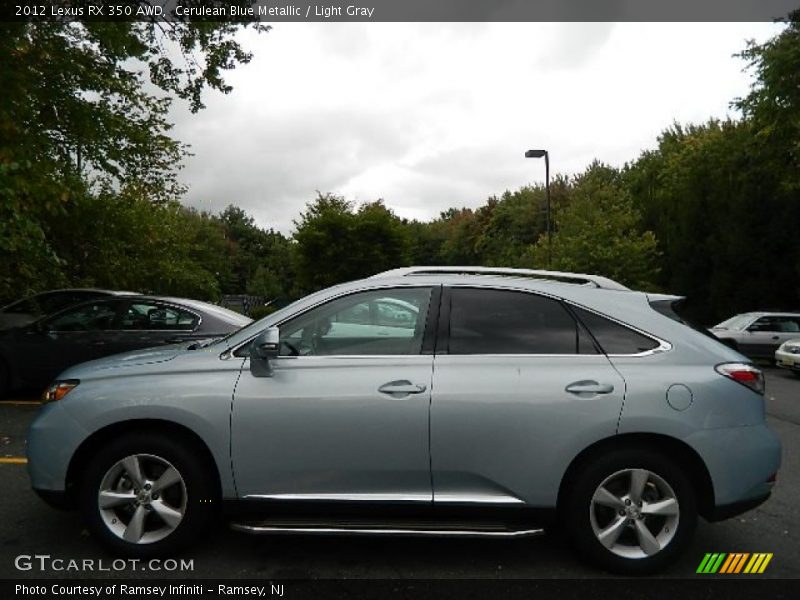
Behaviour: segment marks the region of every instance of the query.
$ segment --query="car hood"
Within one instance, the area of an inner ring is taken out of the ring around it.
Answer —
[[[118,354],[86,362],[70,367],[60,375],[58,379],[79,379],[101,371],[111,369],[131,367],[167,362],[188,351],[186,342],[183,343],[144,349]]]

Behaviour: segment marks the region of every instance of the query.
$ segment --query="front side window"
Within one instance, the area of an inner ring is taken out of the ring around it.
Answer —
[[[134,302],[129,305],[122,318],[121,329],[129,331],[144,330],[151,331],[166,330],[193,331],[199,322],[199,317],[193,313],[162,304],[149,302]]]
[[[597,350],[584,331],[561,303],[556,300],[530,293],[502,290],[454,288],[451,293],[449,354],[596,354]]]
[[[81,331],[99,331],[112,329],[119,302],[100,301],[79,306],[61,313],[46,323],[46,329],[50,331],[68,332]]]
[[[431,288],[401,288],[357,293],[334,300],[311,310],[281,325],[281,355],[290,356],[370,355],[403,355],[420,354],[431,294]]]

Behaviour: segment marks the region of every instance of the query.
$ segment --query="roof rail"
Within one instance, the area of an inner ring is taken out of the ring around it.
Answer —
[[[627,287],[611,279],[602,276],[567,272],[543,270],[470,266],[415,266],[395,269],[376,274],[372,278],[398,277],[417,275],[449,274],[502,276],[530,278],[557,281],[576,284],[591,285],[598,288],[611,290],[630,291]]]

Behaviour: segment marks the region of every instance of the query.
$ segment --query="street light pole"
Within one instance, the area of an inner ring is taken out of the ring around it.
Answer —
[[[549,152],[546,150],[529,150],[525,152],[525,158],[540,158],[544,157],[545,161],[546,177],[546,221],[548,269],[552,264],[552,238],[551,215],[551,203],[549,177]]]

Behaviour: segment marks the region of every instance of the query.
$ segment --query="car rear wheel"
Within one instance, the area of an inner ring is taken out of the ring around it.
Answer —
[[[586,465],[571,481],[572,487],[568,497],[565,517],[570,539],[581,553],[592,562],[610,571],[631,575],[650,573],[662,569],[674,561],[687,546],[696,527],[697,513],[695,494],[687,478],[674,463],[662,455],[643,450],[623,450],[606,455]]]
[[[182,443],[180,438],[168,439],[156,434],[130,434],[116,440],[100,450],[88,464],[81,491],[81,509],[90,532],[115,554],[143,558],[161,556],[177,551],[206,531],[210,525],[213,514],[214,486],[191,444]]]

